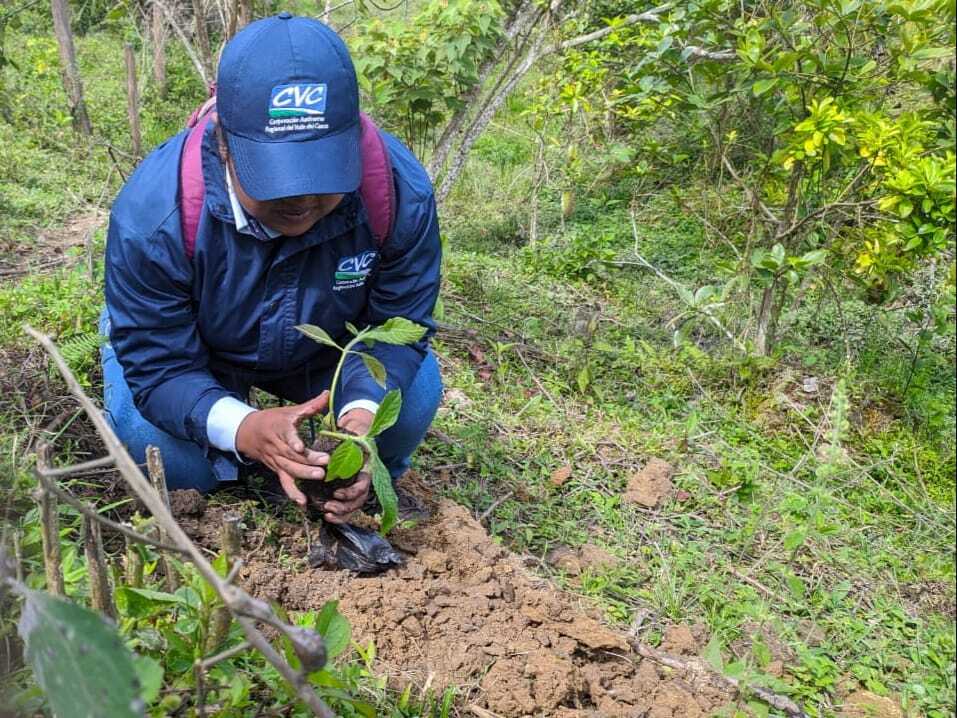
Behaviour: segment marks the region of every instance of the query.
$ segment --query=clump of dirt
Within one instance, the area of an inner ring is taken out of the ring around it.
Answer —
[[[397,686],[430,684],[436,692],[452,684],[466,692],[465,701],[503,717],[541,715],[572,717],[597,716],[652,716],[659,718],[709,715],[730,701],[732,696],[698,676],[683,677],[633,653],[625,634],[606,627],[594,615],[545,580],[529,574],[518,559],[493,540],[463,507],[441,500],[432,519],[413,528],[396,530],[390,537],[396,547],[409,555],[405,567],[371,578],[306,566],[290,569],[278,560],[281,543],[286,555],[302,551],[307,544],[302,525],[280,524],[270,542],[250,530],[245,538],[245,564],[239,580],[253,595],[282,604],[288,610],[313,610],[335,598],[352,625],[354,638],[361,643],[375,641],[379,669]],[[210,507],[202,521],[188,521],[183,526],[196,532],[200,541],[216,548],[214,528],[228,508]]]
[[[174,490],[169,492],[170,505],[170,509],[173,515],[178,519],[185,517],[197,517],[201,516],[205,513],[207,506],[206,498],[198,491],[194,489],[184,489],[182,490]]]
[[[559,545],[549,551],[546,556],[546,562],[563,571],[570,576],[575,577],[580,576],[585,570],[598,570],[618,565],[618,559],[602,547],[587,542],[576,550],[563,545]]]
[[[673,488],[671,480],[674,470],[671,464],[661,459],[652,458],[642,469],[631,477],[626,490],[622,497],[624,503],[639,505],[646,508],[655,508],[672,493]]]
[[[847,696],[840,715],[846,718],[902,718],[903,713],[900,707],[891,698],[879,696],[868,691],[860,690]]]

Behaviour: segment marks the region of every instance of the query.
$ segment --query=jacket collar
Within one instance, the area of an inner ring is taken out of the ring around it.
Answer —
[[[333,212],[323,218],[306,233],[300,237],[288,238],[266,227],[245,212],[228,179],[225,167],[219,154],[212,122],[203,138],[202,151],[202,165],[206,190],[205,201],[207,210],[219,221],[233,226],[238,232],[254,237],[263,242],[281,240],[283,245],[279,255],[285,257],[351,231],[360,224],[367,223],[365,210],[357,192],[347,194]]]

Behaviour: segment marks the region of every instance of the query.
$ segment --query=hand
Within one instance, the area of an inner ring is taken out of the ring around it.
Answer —
[[[374,414],[366,409],[358,408],[348,411],[337,423],[338,427],[344,431],[359,436],[364,436],[368,431],[374,418]]]
[[[361,471],[352,485],[335,491],[333,495],[335,500],[326,501],[322,507],[324,520],[331,523],[341,524],[346,522],[350,514],[362,507],[367,499],[371,482],[369,473]]]
[[[326,501],[323,506],[323,515],[325,520],[331,523],[341,524],[346,522],[350,514],[362,507],[368,497],[371,482],[369,473],[361,470],[356,480],[351,486],[339,489],[333,493],[334,500]],[[357,408],[348,412],[338,421],[337,425],[340,430],[359,436],[366,435],[375,415],[366,409]]]
[[[284,491],[292,501],[305,508],[307,497],[296,485],[296,479],[323,480],[326,472],[320,467],[328,464],[329,458],[328,454],[307,449],[296,428],[302,421],[325,411],[328,405],[328,392],[324,392],[317,397],[302,404],[262,410],[249,414],[240,424],[236,437],[236,449],[246,457],[261,462],[276,473]]]

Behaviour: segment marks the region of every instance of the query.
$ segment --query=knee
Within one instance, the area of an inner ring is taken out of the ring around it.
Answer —
[[[403,410],[400,415],[400,421],[408,425],[420,428],[424,435],[435,415],[442,398],[443,388],[439,367],[433,354],[429,352],[423,362],[412,384],[403,398]]]

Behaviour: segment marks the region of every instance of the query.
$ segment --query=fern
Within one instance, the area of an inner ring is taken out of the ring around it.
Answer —
[[[106,338],[97,331],[88,331],[73,336],[59,343],[59,351],[70,368],[76,375],[85,375],[88,370],[93,367],[97,359],[98,350],[106,343]],[[50,367],[51,374],[55,373],[55,368]]]

